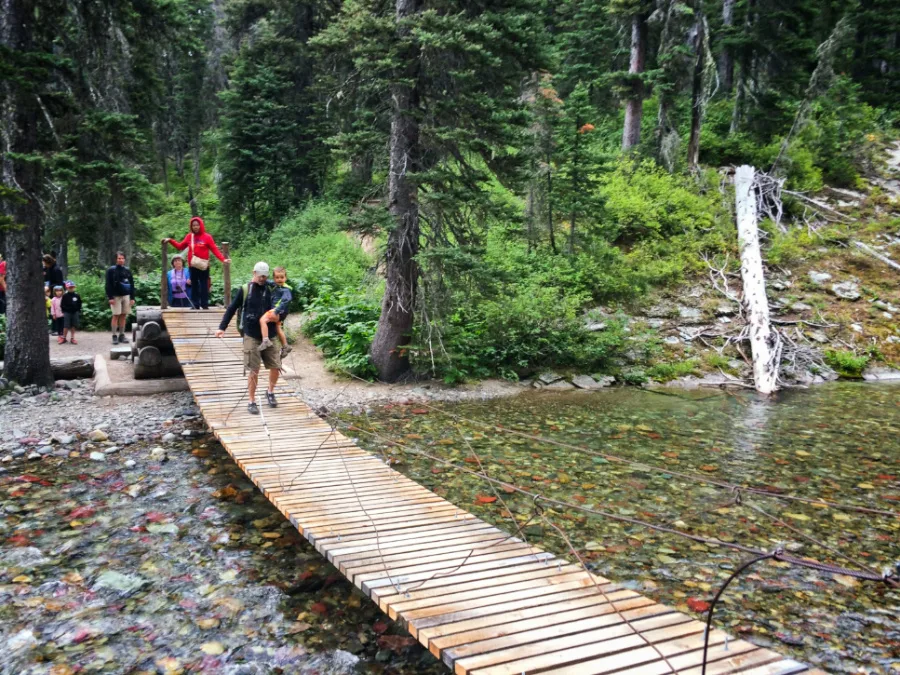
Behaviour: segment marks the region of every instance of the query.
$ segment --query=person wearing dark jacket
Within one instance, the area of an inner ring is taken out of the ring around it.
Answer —
[[[116,253],[116,264],[107,269],[106,276],[106,293],[112,312],[112,318],[111,323],[113,344],[127,344],[128,340],[125,336],[125,330],[127,317],[135,302],[135,290],[133,276],[130,270],[125,265],[125,255],[122,251]]]
[[[57,264],[56,259],[51,255],[45,253],[42,258],[44,269],[44,280],[45,284],[49,284],[51,290],[57,286],[63,287],[64,279],[62,270]]]
[[[63,335],[64,341],[71,333],[71,337],[68,341],[74,345],[78,345],[75,335],[76,328],[80,328],[80,314],[82,307],[82,300],[76,291],[76,284],[72,281],[66,280],[64,286],[65,292],[61,300],[61,307],[63,315]]]
[[[277,407],[274,390],[277,383],[281,366],[279,352],[274,344],[260,351],[263,337],[259,319],[272,307],[272,289],[267,283],[270,266],[264,262],[259,262],[254,266],[252,281],[238,290],[226,311],[215,335],[219,338],[223,337],[232,318],[240,308],[239,330],[243,335],[243,358],[244,366],[248,373],[248,413],[259,414],[259,409],[255,399],[260,367],[263,363],[269,371],[269,381],[266,399],[270,407]],[[272,339],[277,337],[277,327],[270,323],[268,327],[268,337]]]

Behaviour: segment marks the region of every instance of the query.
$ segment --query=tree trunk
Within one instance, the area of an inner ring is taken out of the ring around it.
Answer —
[[[61,239],[56,244],[54,247],[57,253],[57,263],[63,273],[64,278],[69,276],[68,265],[68,242],[63,234]]]
[[[702,7],[698,1],[696,10],[697,24],[695,42],[695,50],[696,58],[693,76],[692,89],[692,108],[690,132],[687,155],[689,171],[697,172],[699,167],[700,136],[703,114],[703,76],[706,53],[705,19],[702,13]]]
[[[409,175],[419,167],[419,127],[416,115],[419,103],[417,87],[406,82],[415,81],[418,50],[407,42],[410,38],[410,28],[401,22],[419,12],[422,0],[396,0],[397,35],[407,45],[400,57],[405,64],[405,81],[392,86],[392,113],[388,194],[390,211],[395,223],[389,235],[385,256],[385,272],[386,284],[381,313],[370,352],[371,358],[380,379],[389,382],[395,382],[410,369],[408,350],[404,348],[411,340],[414,316],[414,307],[419,270],[415,258],[419,248],[419,218],[417,185]]]
[[[351,178],[354,184],[359,185],[368,185],[372,182],[373,157],[367,153],[363,155],[355,155],[351,160]]]
[[[13,160],[9,154],[31,155],[38,150],[38,128],[40,112],[33,92],[24,90],[7,79],[3,85],[2,122],[0,126],[0,151],[3,186],[17,188],[22,201],[6,207],[16,226],[9,229],[5,237],[5,258],[7,262],[7,341],[5,349],[4,374],[8,379],[24,384],[52,386],[53,378],[50,366],[46,313],[43,289],[43,272],[40,258],[41,244],[41,215],[37,195],[42,188],[40,162]],[[36,9],[32,0],[2,0],[0,15],[0,45],[13,54],[27,54],[33,50],[31,32],[27,27],[34,19]]]
[[[632,19],[629,73],[633,78],[631,85],[631,92],[626,105],[622,147],[624,151],[636,146],[640,142],[642,109],[644,94],[644,83],[637,77],[644,73],[647,36],[647,29],[645,19],[642,15],[634,15]]]
[[[554,230],[553,214],[552,183],[551,154],[548,150],[547,157],[547,220],[550,244],[552,252],[556,255],[557,251]]]
[[[200,190],[201,183],[200,176],[201,165],[200,146],[200,142],[199,138],[195,138],[192,148],[194,185],[196,190]]]
[[[723,47],[720,55],[718,67],[719,71],[720,85],[726,93],[731,93],[734,83],[734,56],[732,47],[726,44]],[[731,30],[734,23],[734,12],[735,0],[723,0],[722,11],[722,30],[723,34],[726,38],[730,36]]]
[[[754,187],[755,169],[744,164],[736,169],[735,178],[736,210],[744,304],[748,315],[755,387],[761,393],[770,394],[776,391],[780,357],[777,336],[771,329],[757,223],[756,195]]]
[[[743,116],[746,94],[746,89],[749,85],[752,54],[750,46],[744,46],[740,55],[740,67],[736,87],[732,117],[729,133],[736,133],[740,128]],[[749,0],[746,9],[747,13],[743,27],[748,35],[752,29],[754,6],[754,0]]]

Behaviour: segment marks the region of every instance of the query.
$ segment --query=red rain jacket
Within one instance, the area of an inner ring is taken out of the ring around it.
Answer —
[[[216,245],[212,236],[205,231],[205,225],[202,219],[198,217],[193,217],[190,222],[189,229],[195,221],[199,223],[200,227],[200,232],[195,235],[190,231],[180,243],[174,239],[168,239],[168,243],[180,251],[188,249],[187,266],[189,267],[193,255],[196,255],[198,258],[208,260],[210,251],[222,262],[225,258]],[[190,242],[193,234],[193,247]]]

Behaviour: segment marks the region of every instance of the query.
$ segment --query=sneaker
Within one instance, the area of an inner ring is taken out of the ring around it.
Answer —
[[[289,345],[284,345],[281,349],[280,358],[283,359],[287,357],[292,351],[292,347]]]
[[[120,333],[118,339],[119,344],[128,344],[129,342],[124,333]]]
[[[262,352],[269,348],[273,346],[272,341],[267,337],[262,340],[262,341],[258,348],[259,351]]]
[[[273,392],[266,392],[266,397],[269,407],[276,408],[278,405],[277,401]]]
[[[62,344],[66,343],[66,339],[64,337],[60,336],[58,338],[58,344]]]
[[[118,344],[118,335],[114,333],[112,336],[112,344],[114,345]]]
[[[78,344],[76,338],[72,337],[70,341],[71,344],[76,345]]]
[[[256,403],[254,402],[250,402],[247,407],[248,411],[248,413],[255,415],[259,414],[259,409]]]

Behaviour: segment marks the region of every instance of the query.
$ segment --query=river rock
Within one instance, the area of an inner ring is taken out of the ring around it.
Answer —
[[[543,373],[538,376],[538,380],[545,385],[549,385],[555,382],[559,381],[563,379],[562,375],[556,373],[551,371],[552,372]]]
[[[131,459],[125,461],[124,465],[128,468],[132,468],[136,465],[136,461]]]
[[[54,432],[51,436],[51,441],[64,445],[67,445],[73,443],[75,439],[75,435],[59,432]]]
[[[23,629],[15,634],[6,641],[6,650],[9,652],[14,652],[27,649],[38,644],[38,641],[31,629]]]
[[[108,440],[108,435],[102,430],[98,428],[92,431],[88,435],[88,439],[95,442],[103,442]]]
[[[42,456],[50,454],[53,450],[52,446],[46,445],[48,446],[43,446],[37,449],[37,452]]]
[[[862,375],[863,379],[869,381],[879,381],[900,380],[900,371],[889,367],[875,366],[871,366],[864,371]]]
[[[161,440],[164,442],[169,443],[174,441],[178,438],[177,437],[174,433],[169,432],[164,435]]]
[[[576,388],[572,383],[562,379],[545,386],[546,389],[561,390],[571,390]]]
[[[104,454],[108,455],[117,453],[121,449],[117,446],[113,446],[108,448],[104,449]]]
[[[809,271],[809,278],[812,283],[816,285],[821,285],[832,279],[832,275],[823,272]]]
[[[150,459],[157,461],[165,461],[167,458],[166,450],[159,446],[153,448],[150,452]]]
[[[106,461],[106,455],[102,452],[92,451],[88,457],[93,461]]]
[[[853,301],[858,300],[861,296],[858,284],[852,281],[848,281],[831,285],[831,290],[833,294],[842,299]]]
[[[574,377],[573,377],[571,381],[574,386],[580,389],[593,390],[600,389],[612,383],[607,384],[588,375],[579,375]],[[600,379],[603,380],[610,379],[614,382],[614,378],[609,378],[605,377]]]
[[[33,452],[29,454],[28,454],[26,459],[31,460],[38,460],[42,458],[41,454],[37,452]]]
[[[149,582],[137,575],[128,575],[113,571],[107,571],[100,574],[97,578],[94,585],[93,590],[103,589],[116,591],[124,595],[131,595]]]

